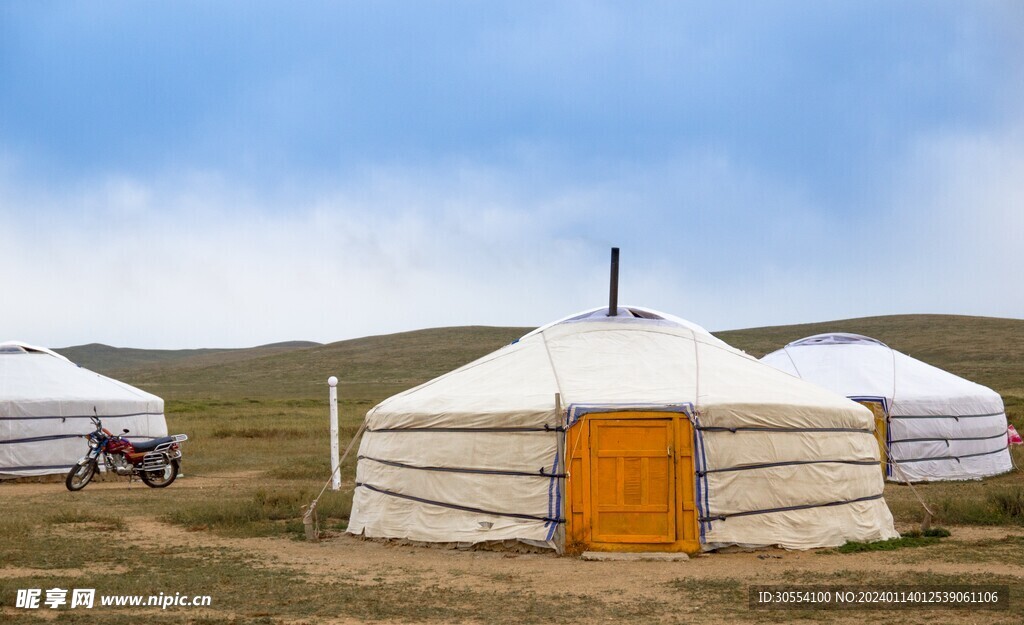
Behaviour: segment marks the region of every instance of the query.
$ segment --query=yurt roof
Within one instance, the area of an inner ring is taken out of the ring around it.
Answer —
[[[798,346],[850,344],[887,346],[879,340],[862,335],[849,333],[825,333],[807,337],[794,341],[788,344],[789,347]]]
[[[613,316],[608,315],[609,306],[602,306],[589,309],[572,314],[542,326],[528,333],[524,338],[543,332],[556,325],[568,323],[602,321],[616,323],[632,323],[637,322],[649,325],[665,325],[686,328],[724,346],[729,346],[715,337],[703,327],[680,317],[652,309],[638,306],[619,306],[616,310],[617,314]]]
[[[875,396],[905,401],[918,400],[954,400],[958,398],[982,398],[1001,402],[997,393],[986,387],[902,353],[875,339],[861,335],[836,333],[816,335],[795,341],[763,358],[766,363],[847,396]]]
[[[618,316],[608,317],[602,307],[584,311],[536,329],[514,343],[426,383],[385,400],[368,413],[368,427],[471,427],[493,422],[497,418],[511,426],[551,426],[556,392],[565,406],[576,404],[623,406],[688,404],[701,412],[708,425],[727,427],[775,423],[819,425],[822,419],[862,426],[867,411],[832,393],[782,373],[725,344],[699,326],[673,316],[637,307],[622,307]]]
[[[114,402],[116,406],[142,402],[157,404],[162,411],[162,399],[152,394],[127,384],[78,366],[65,357],[52,350],[17,341],[0,342],[0,406],[19,402],[46,403],[61,402],[87,403],[91,401]]]
[[[70,362],[70,360],[54,351],[43,347],[36,346],[20,341],[7,341],[0,344],[0,354],[9,353],[17,354],[20,353],[40,353],[49,355],[62,360]]]

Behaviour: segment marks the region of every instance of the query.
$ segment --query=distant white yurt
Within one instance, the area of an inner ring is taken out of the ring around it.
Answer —
[[[1008,472],[1012,467],[1008,448],[1007,423],[1003,402],[998,393],[894,350],[878,340],[855,334],[832,333],[813,336],[796,341],[762,359],[767,364],[872,407],[878,416],[878,438],[888,456],[886,474],[893,480],[927,481],[976,479]]]
[[[511,540],[562,550],[566,545],[609,551],[699,551],[729,545],[770,546],[800,549],[896,537],[892,517],[882,496],[883,486],[870,411],[842,397],[782,373],[725,344],[700,327],[669,315],[635,307],[619,307],[614,317],[603,308],[581,313],[535,330],[514,343],[447,374],[388,399],[369,411],[360,449],[349,533],[370,537],[467,544]]]
[[[80,367],[53,351],[17,342],[0,343],[0,479],[66,473],[88,450],[86,441],[79,437],[94,430],[89,418],[97,414],[108,430],[118,434],[125,428],[131,430],[127,438],[146,440],[167,435],[163,400],[154,395]]]

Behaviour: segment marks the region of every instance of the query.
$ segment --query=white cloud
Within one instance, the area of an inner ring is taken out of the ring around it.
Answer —
[[[1018,135],[950,137],[922,140],[867,216],[854,216],[820,204],[803,191],[715,153],[688,152],[656,169],[610,168],[602,179],[557,183],[544,172],[547,162],[505,171],[449,163],[430,168],[369,170],[331,186],[304,188],[297,184],[264,192],[212,174],[193,172],[146,180],[113,176],[74,188],[49,190],[18,175],[10,164],[0,171],[0,279],[4,292],[0,315],[0,336],[56,346],[94,341],[136,347],[242,346],[291,339],[332,340],[425,327],[463,324],[536,325],[606,301],[608,245],[623,246],[621,302],[660,308],[715,329],[903,312],[949,312],[1017,316],[1024,310],[1019,276],[1024,159]]]
[[[206,345],[242,345],[297,338],[328,340],[429,326],[477,323],[539,323],[566,310],[563,299],[579,299],[577,284],[587,260],[583,242],[546,236],[543,204],[527,214],[510,204],[506,193],[489,183],[478,183],[455,193],[387,176],[367,183],[371,189],[306,194],[264,202],[192,179],[151,184],[130,180],[104,180],[93,187],[54,194],[3,186],[0,225],[5,243],[0,250],[0,273],[5,293],[0,322],[5,333],[49,345],[94,341],[136,346],[178,347]]]

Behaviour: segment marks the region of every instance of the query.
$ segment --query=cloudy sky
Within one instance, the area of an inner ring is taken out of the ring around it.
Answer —
[[[136,347],[244,346],[293,339],[326,341],[435,326],[539,324],[607,301],[608,248],[622,247],[621,302],[665,310],[715,330],[896,313],[951,313],[1024,318],[1024,2],[766,2],[764,3],[438,2],[163,3],[159,2],[7,2],[0,4],[0,337],[54,346],[94,342]]]

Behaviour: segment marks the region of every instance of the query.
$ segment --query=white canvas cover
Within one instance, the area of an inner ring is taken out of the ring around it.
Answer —
[[[1007,472],[1012,468],[1008,447],[1006,415],[1001,397],[996,392],[899,352],[874,339],[854,334],[822,334],[796,341],[764,357],[762,361],[776,368],[851,398],[880,399],[888,409],[889,421],[887,436],[890,458],[911,481],[961,480],[982,478]],[[901,472],[889,467],[888,474],[891,480],[902,480]]]
[[[163,399],[139,389],[80,367],[52,351],[18,342],[0,343],[0,479],[16,477],[66,473],[88,450],[86,442],[80,436],[94,430],[88,417],[98,415],[108,430],[119,434],[124,427],[130,430],[128,438],[144,440],[167,435]]]
[[[695,449],[699,449],[697,485],[701,540],[705,548],[734,544],[807,548],[896,537],[892,517],[882,497],[883,486],[870,411],[840,396],[781,373],[732,348],[695,325],[652,311],[624,306],[615,318],[590,310],[531,332],[516,342],[438,378],[387,399],[369,411],[361,444],[349,533],[420,541],[472,543],[513,539],[560,549],[563,545],[565,440],[579,416],[588,410],[641,409],[684,411],[694,425]],[[555,393],[560,395],[562,410],[556,410]]]

